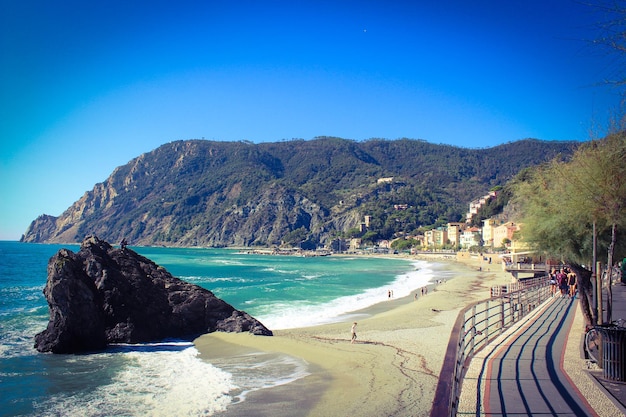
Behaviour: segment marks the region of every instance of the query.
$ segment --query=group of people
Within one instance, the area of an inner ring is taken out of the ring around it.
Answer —
[[[557,296],[562,297],[567,296],[571,298],[575,297],[577,289],[577,279],[576,274],[567,267],[564,267],[557,271],[556,269],[552,269],[549,275],[550,279],[551,292],[553,297]]]

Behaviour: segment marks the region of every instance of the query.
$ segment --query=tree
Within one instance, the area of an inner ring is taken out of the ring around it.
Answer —
[[[418,247],[421,243],[417,240],[412,238],[408,239],[398,239],[393,241],[391,245],[392,248],[399,251],[402,251],[410,249],[414,247]]]
[[[301,227],[286,234],[283,239],[284,243],[293,247],[299,247],[303,241],[307,239],[308,235],[308,231],[305,227]]]
[[[618,227],[623,226],[623,220],[626,213],[626,142],[624,134],[612,134],[602,141],[594,141],[589,144],[589,149],[581,160],[579,153],[575,154],[572,163],[577,164],[584,174],[588,176],[586,182],[589,188],[585,191],[588,195],[588,200],[592,203],[589,208],[590,214],[600,227],[610,230],[610,239],[607,251],[607,267],[612,267],[614,258]],[[609,282],[608,289],[609,293],[607,309],[607,321],[612,322],[612,301],[611,292],[612,284],[611,280],[612,274],[608,273]]]
[[[362,237],[362,241],[365,242],[372,244],[377,240],[378,240],[379,235],[378,234],[376,231],[367,231]]]
[[[555,160],[539,169],[528,171],[516,182],[514,202],[520,206],[522,228],[519,236],[537,250],[552,258],[557,258],[570,265],[578,275],[582,309],[588,324],[597,323],[599,318],[596,312],[592,310],[592,298],[593,234],[595,229],[599,250],[606,250],[608,267],[612,265],[616,253],[622,255],[626,252],[622,246],[618,246],[617,234],[626,231],[626,135],[621,133],[611,135],[601,141],[591,141],[580,146],[569,162]],[[611,321],[611,306],[610,301],[607,310],[607,320]]]

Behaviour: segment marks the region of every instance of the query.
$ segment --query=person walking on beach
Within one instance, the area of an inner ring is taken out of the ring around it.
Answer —
[[[352,345],[355,341],[357,337],[356,330],[357,322],[354,322],[351,328],[351,343]]]

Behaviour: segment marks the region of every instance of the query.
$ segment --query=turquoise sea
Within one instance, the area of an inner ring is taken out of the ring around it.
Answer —
[[[77,252],[79,246],[31,244],[0,241],[0,416],[134,416],[155,415],[200,416],[221,415],[230,405],[244,401],[248,392],[288,383],[308,375],[308,365],[299,359],[260,353],[245,359],[205,362],[191,342],[171,340],[139,345],[116,345],[100,353],[85,355],[58,355],[38,353],[33,347],[33,336],[47,327],[48,307],[42,292],[47,278],[47,260],[63,246]],[[437,264],[423,261],[356,256],[301,257],[248,254],[226,249],[199,249],[131,247],[135,251],[163,266],[176,277],[209,289],[236,308],[248,312],[273,330],[307,326],[360,317],[359,310],[387,300],[389,290],[398,299],[443,276]]]

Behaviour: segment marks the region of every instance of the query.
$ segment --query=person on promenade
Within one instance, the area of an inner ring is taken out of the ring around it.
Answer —
[[[568,275],[569,295],[570,298],[575,298],[577,280],[576,275],[573,271],[569,271]]]
[[[351,328],[351,343],[352,345],[355,341],[357,337],[356,330],[357,322],[354,322]]]
[[[550,279],[549,282],[550,284],[552,297],[554,297],[556,295],[557,291],[557,286],[556,271],[553,269],[552,269],[549,275]]]
[[[567,294],[568,286],[568,279],[564,269],[561,269],[559,273],[557,275],[557,282],[559,286],[560,292],[561,297],[563,297]]]

